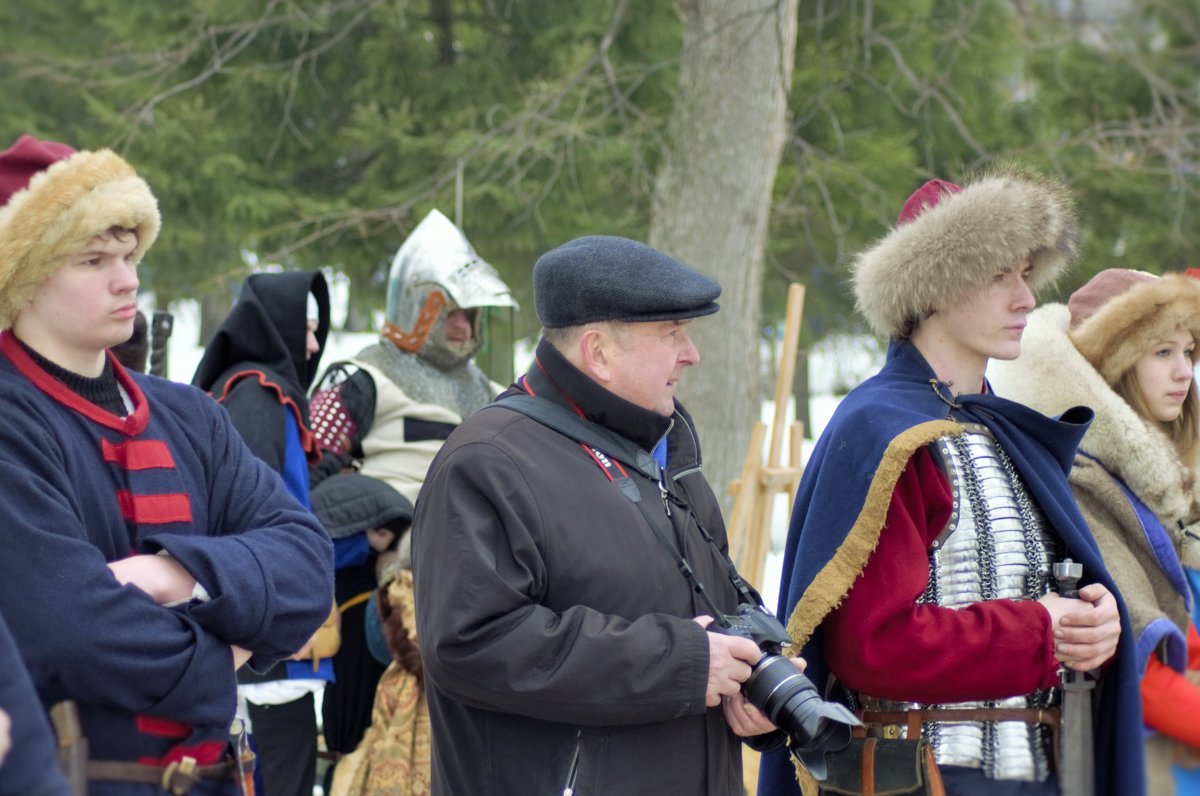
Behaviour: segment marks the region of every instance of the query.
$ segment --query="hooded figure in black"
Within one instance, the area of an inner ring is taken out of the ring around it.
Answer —
[[[315,380],[329,328],[329,299],[326,281],[318,270],[252,274],[245,282],[237,302],[207,346],[191,383],[211,393],[226,409],[253,452],[279,472],[284,472],[286,436],[282,418],[278,423],[265,421],[282,403],[296,418],[304,451],[311,460],[316,457],[316,446],[308,427],[308,390]],[[310,355],[306,341],[309,330],[307,312],[309,294],[315,299],[317,313],[314,334],[318,350]],[[304,498],[297,497],[307,504],[307,483]]]
[[[318,270],[254,274],[246,279],[236,304],[209,343],[193,378],[193,384],[207,391],[226,408],[234,425],[255,455],[280,473],[290,493],[310,509],[308,467],[321,457],[309,426],[307,391],[314,381],[329,328],[329,297],[326,281]],[[269,796],[311,796],[315,777],[317,732],[314,693],[334,678],[331,658],[282,661],[261,676],[245,668],[238,672],[239,694],[245,697],[258,754],[258,771]]]

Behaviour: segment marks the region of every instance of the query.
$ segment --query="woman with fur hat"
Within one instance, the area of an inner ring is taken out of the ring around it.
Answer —
[[[947,794],[1056,794],[1066,782],[1095,780],[1095,793],[1127,796],[1141,792],[1140,728],[1132,649],[1116,589],[1069,491],[1066,472],[1092,413],[1082,407],[1054,420],[994,394],[983,377],[989,360],[1017,358],[1035,290],[1051,283],[1076,255],[1074,206],[1064,187],[1033,174],[1008,170],[962,186],[931,180],[908,199],[893,230],[852,264],[858,308],[876,331],[891,338],[884,368],[844,398],[809,458],[796,500],[784,557],[779,612],[821,692],[860,711],[870,736],[918,738],[932,749]],[[1105,664],[1093,770],[1083,754],[1056,766],[1055,727],[1062,698],[1060,667],[1085,671]],[[815,791],[816,783],[777,752],[764,760],[760,794],[785,794]],[[1069,556],[1084,565],[1084,586],[1075,600],[1055,594],[1051,566]]]
[[[1169,764],[1177,746],[1200,751],[1200,727],[1194,720],[1200,709],[1200,641],[1189,614],[1190,594],[1183,567],[1200,567],[1200,488],[1196,470],[1200,459],[1200,406],[1193,383],[1193,369],[1200,340],[1200,283],[1179,273],[1160,277],[1139,271],[1112,269],[1101,272],[1071,296],[1067,305],[1049,304],[1030,315],[1022,357],[1014,361],[994,363],[989,375],[1000,390],[1042,412],[1055,413],[1082,402],[1094,407],[1097,416],[1083,439],[1070,478],[1071,487],[1130,610],[1136,643],[1145,724],[1153,733],[1146,741],[1148,790],[1157,795],[1174,793]]]

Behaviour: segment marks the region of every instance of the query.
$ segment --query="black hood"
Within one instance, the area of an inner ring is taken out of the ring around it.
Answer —
[[[279,273],[262,273],[249,276],[243,286],[237,302],[207,346],[193,378],[193,384],[215,395],[234,373],[262,368],[279,379],[279,384],[299,406],[306,408],[305,396],[316,376],[329,328],[329,296],[326,282],[320,271],[292,271]],[[310,359],[305,357],[307,295],[312,293],[319,309],[316,336],[321,350]]]

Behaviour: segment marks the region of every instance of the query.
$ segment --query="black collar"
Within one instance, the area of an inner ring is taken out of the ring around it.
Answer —
[[[652,449],[672,427],[672,419],[638,406],[607,390],[570,363],[557,349],[543,338],[537,346],[534,362],[523,379],[536,396],[581,411],[590,420],[625,437],[648,450]]]
[[[96,377],[88,377],[65,368],[46,358],[30,347],[14,335],[14,338],[37,365],[81,398],[119,417],[124,417],[129,413],[119,388],[117,379],[110,360],[106,354],[102,373]]]

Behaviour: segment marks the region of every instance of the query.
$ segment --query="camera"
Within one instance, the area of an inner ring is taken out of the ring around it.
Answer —
[[[816,780],[822,781],[827,777],[826,754],[846,748],[851,738],[851,728],[862,724],[846,706],[820,699],[814,684],[781,654],[783,646],[792,643],[789,635],[777,618],[761,606],[742,603],[735,613],[721,616],[707,629],[722,634],[747,638],[755,642],[764,654],[752,668],[752,673],[742,686],[743,695],[789,737],[788,749]]]

